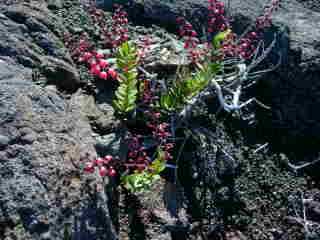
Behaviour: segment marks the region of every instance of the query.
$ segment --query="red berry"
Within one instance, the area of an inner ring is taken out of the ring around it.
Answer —
[[[127,41],[129,38],[130,37],[126,34],[125,33],[122,37],[123,42],[124,41]]]
[[[103,71],[99,73],[99,77],[102,79],[106,80],[108,77],[108,76],[107,72]]]
[[[111,167],[108,171],[108,175],[109,177],[113,177],[116,176],[116,171]]]
[[[83,56],[84,61],[85,60],[89,60],[88,59],[92,58],[92,53],[89,52],[85,52]]]
[[[186,23],[185,26],[185,28],[189,30],[192,29],[192,25],[190,23]]]
[[[198,34],[194,31],[191,31],[191,35],[192,37],[196,37],[197,35]]]
[[[101,166],[99,170],[99,174],[101,177],[105,177],[106,176],[108,171],[107,171],[106,167],[102,166],[102,168]]]
[[[93,75],[99,76],[101,71],[101,70],[100,66],[96,65],[92,67],[90,71]]]
[[[97,64],[96,60],[92,59],[87,62],[89,63],[91,68],[95,67]]]
[[[109,164],[110,162],[111,160],[112,162],[113,157],[110,155],[106,155],[108,156],[105,156],[104,160],[105,164]]]
[[[257,37],[257,33],[255,32],[251,32],[250,35],[252,38],[256,38]]]
[[[101,166],[104,162],[102,158],[97,158],[95,161],[96,165]]]
[[[101,53],[97,52],[96,54],[96,58],[99,59],[103,58],[105,56]]]
[[[117,73],[114,69],[110,68],[108,70],[108,74],[114,79],[118,78],[117,77]]]
[[[109,64],[107,60],[103,59],[102,58],[99,62],[100,67],[103,68],[107,67]]]
[[[92,162],[88,162],[85,164],[84,171],[87,173],[93,173],[94,171],[94,164]]]

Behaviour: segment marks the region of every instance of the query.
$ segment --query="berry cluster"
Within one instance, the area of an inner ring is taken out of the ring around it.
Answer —
[[[150,50],[150,48],[151,42],[152,42],[150,37],[148,36],[144,36],[146,37],[143,37],[138,45],[139,51],[138,49],[139,61],[142,63],[144,63],[144,61]]]
[[[177,23],[179,26],[179,33],[180,37],[184,40],[184,47],[188,52],[188,57],[191,62],[194,63],[198,62],[202,54],[199,48],[197,48],[200,41],[199,41],[197,32],[194,30],[192,25],[182,17],[178,17],[177,19]]]
[[[93,46],[90,42],[88,36],[85,34],[83,34],[79,37],[72,36],[70,33],[66,33],[63,38],[65,45],[69,50],[71,56],[74,61],[77,61],[81,55],[85,52],[90,51],[93,47]]]
[[[98,168],[99,172],[99,175],[102,177],[108,176],[111,177],[115,177],[117,173],[115,169],[114,170],[115,160],[111,155],[108,155],[103,158],[98,158],[86,163],[84,168],[84,172],[89,173],[94,173],[96,168]]]
[[[104,59],[104,54],[103,54],[99,52],[91,51],[93,52],[86,52],[82,54],[79,58],[79,62],[82,62],[87,63],[90,69],[90,73],[99,78],[105,80],[109,78],[110,79],[117,79],[117,75],[118,75],[114,68],[111,67],[106,59]]]
[[[279,6],[280,0],[271,0],[271,4],[267,7],[266,7],[263,15],[257,18],[255,25],[255,31],[250,31],[244,35],[245,36],[238,40],[240,41],[236,41],[236,35],[233,33],[229,34],[227,38],[224,42],[222,46],[222,51],[225,56],[238,56],[244,59],[250,59],[252,55],[256,49],[257,41],[261,38],[262,32],[265,28],[271,26],[271,15],[277,8]]]
[[[154,148],[160,148],[165,154],[164,158],[167,160],[172,159],[172,156],[170,152],[174,147],[173,143],[170,143],[168,139],[171,135],[168,129],[169,128],[169,124],[161,122],[160,121],[161,114],[159,112],[155,112],[145,111],[145,115],[151,119],[147,119],[147,128],[152,132],[152,137],[156,144],[148,150],[144,145],[144,137],[138,134],[132,134],[130,138],[128,138],[128,159],[125,165],[128,169],[133,170],[144,171],[142,170],[148,169],[149,164],[152,162],[152,157],[154,153]]]
[[[255,31],[251,31],[246,34],[240,41],[237,47],[237,51],[240,56],[245,59],[249,59],[252,55],[256,48],[256,44],[261,37],[262,33],[263,30],[271,25],[271,16],[272,14],[277,8],[279,6],[280,0],[271,0],[271,4],[267,7],[265,8],[264,13],[263,15],[257,18],[255,25]]]
[[[147,79],[144,79],[143,82],[143,89],[142,98],[142,102],[147,105],[150,104],[155,97],[153,92],[151,88],[151,81]]]
[[[261,30],[265,28],[270,26],[272,22],[271,16],[274,11],[276,11],[279,6],[280,2],[280,0],[271,0],[271,1],[270,5],[265,8],[264,13],[263,15],[257,18],[255,26],[257,30]]]
[[[145,147],[143,145],[143,137],[140,135],[132,135],[128,140],[128,158],[126,163],[125,164],[126,168],[132,170],[136,170],[141,171],[145,170],[150,163],[151,162],[151,158],[149,157]]]
[[[247,34],[246,34],[244,38],[242,38],[237,46],[237,51],[238,55],[245,59],[249,59],[252,55],[256,48],[256,44],[255,44],[258,40],[259,39],[258,34],[256,31],[252,31]]]
[[[158,147],[159,147],[164,151],[165,155],[165,160],[169,160],[173,158],[170,152],[173,148],[174,144],[169,141],[169,139],[172,135],[170,131],[170,126],[168,123],[160,121],[161,116],[160,112],[147,111],[146,110],[145,115],[150,117],[150,118],[147,122],[147,127],[151,130],[153,138],[157,141]]]
[[[110,30],[105,32],[106,42],[107,43],[108,43],[111,48],[115,48],[119,46],[123,43],[127,41],[129,39],[128,32],[128,24],[127,13],[124,11],[120,5],[115,5],[116,8],[113,16],[112,17],[112,25]]]
[[[88,10],[94,25],[98,27],[98,31],[100,32],[100,37],[103,41],[104,47],[114,49],[119,46],[124,42],[128,40],[129,36],[128,35],[128,29],[127,25],[128,25],[127,13],[123,10],[121,6],[116,4],[114,5],[115,9],[112,19],[111,24],[106,21],[106,17],[104,11],[96,8],[95,4],[93,3]]]
[[[208,23],[208,30],[207,28],[208,33],[217,33],[221,31],[225,31],[228,27],[229,29],[229,22],[225,15],[225,8],[224,3],[217,0],[209,0],[208,3],[209,3],[208,10],[209,11],[208,18],[209,16]]]

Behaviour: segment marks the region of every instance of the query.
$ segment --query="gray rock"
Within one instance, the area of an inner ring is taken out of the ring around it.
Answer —
[[[35,86],[30,80],[29,71],[20,66],[13,65],[0,61],[0,70],[9,67],[9,71],[0,71],[0,134],[1,138],[0,163],[0,237],[4,239],[34,240],[41,239],[65,239],[66,232],[70,233],[70,239],[116,239],[108,212],[106,197],[100,193],[93,198],[84,189],[86,178],[78,177],[83,175],[81,168],[83,161],[94,158],[96,154],[90,126],[82,117],[78,103],[70,102],[63,98],[54,90]]]
[[[95,146],[97,151],[102,156],[109,155],[107,154],[114,155],[118,155],[120,150],[121,136],[120,134],[115,133],[111,133],[106,135],[100,136],[97,137],[96,140],[97,141]]]
[[[47,1],[48,3],[48,8],[52,10],[54,10],[61,9],[63,6],[63,2],[60,0],[49,0]]]
[[[61,41],[60,38],[65,31],[59,19],[48,10],[45,3],[41,1],[33,2],[18,4],[13,4],[9,6],[0,6],[0,55],[12,60],[26,67],[30,67],[34,68],[40,65],[44,66],[50,83],[56,84],[64,90],[71,91],[78,88],[80,82],[78,73],[70,64],[72,61]],[[52,74],[57,74],[53,78]]]
[[[80,77],[78,71],[70,64],[62,60],[48,56],[44,56],[46,57],[41,58],[41,71],[46,78],[48,84],[54,84],[60,89],[69,91],[73,92],[77,90],[80,86],[81,80],[80,82]]]
[[[119,125],[119,122],[114,115],[114,110],[110,103],[106,101],[100,99],[96,99],[92,96],[82,94],[79,92],[73,96],[72,101],[80,103],[81,107],[81,112],[83,116],[88,119],[91,124],[94,131],[100,134],[108,134]],[[105,98],[109,100],[113,98],[110,96],[101,96]]]
[[[1,148],[5,147],[9,144],[10,140],[9,138],[3,135],[0,135],[0,148]]]

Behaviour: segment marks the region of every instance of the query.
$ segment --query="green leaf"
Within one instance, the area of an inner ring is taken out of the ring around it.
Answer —
[[[132,174],[123,176],[121,178],[121,183],[122,181],[124,187],[130,191],[134,193],[141,192],[143,192],[151,189],[152,185],[156,182],[160,180],[160,175],[159,175],[165,168],[165,152],[159,148],[158,147],[157,153],[157,157],[151,164],[149,169],[147,169],[142,172],[136,172]]]
[[[153,171],[154,174],[158,174],[162,172],[166,167],[165,152],[159,148],[157,152],[157,158],[151,163],[150,167]]]
[[[219,69],[220,63],[211,64],[197,71],[194,75],[187,78],[181,81],[177,81],[167,92],[160,97],[159,106],[168,111],[174,111],[182,108],[185,103],[190,99],[196,95],[206,87],[211,79],[215,76]]]
[[[220,32],[214,36],[213,40],[212,41],[213,46],[215,49],[219,49],[221,46],[221,41],[222,43],[231,32],[231,30],[229,29],[225,30],[227,31]]]
[[[138,75],[137,68],[138,60],[138,56],[137,51],[134,45],[130,44],[129,42],[125,42],[119,47],[116,60],[117,66],[120,71],[119,76],[119,80],[120,84],[115,94],[115,98],[113,102],[114,107],[119,114],[126,114],[134,110],[136,106],[136,102],[138,93],[137,85],[138,85],[137,77]]]

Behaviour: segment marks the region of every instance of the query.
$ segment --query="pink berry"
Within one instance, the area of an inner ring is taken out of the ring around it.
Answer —
[[[90,68],[93,68],[97,66],[97,62],[94,60],[92,60],[88,63],[90,64]]]
[[[97,52],[96,54],[96,58],[99,59],[103,58],[105,56],[101,53]]]
[[[114,69],[110,68],[109,67],[108,74],[114,79],[118,78],[117,77],[117,73]]]
[[[108,73],[104,71],[103,71],[99,73],[99,77],[102,79],[106,80],[108,77]]]
[[[111,167],[108,171],[108,175],[109,177],[113,177],[116,176],[116,171]]]
[[[255,32],[251,32],[250,35],[252,38],[256,38],[257,37],[257,33]]]
[[[92,58],[92,53],[89,52],[85,52],[83,56],[84,61],[85,60],[89,60],[88,59]]]
[[[84,171],[87,173],[93,173],[94,171],[94,164],[92,162],[88,162],[85,164]]]
[[[110,155],[106,155],[108,156],[105,156],[104,160],[105,164],[109,164],[113,159],[114,158]]]
[[[97,66],[93,66],[90,71],[93,75],[99,76],[101,71],[101,70],[100,66],[96,65]]]
[[[97,158],[95,161],[96,165],[101,166],[104,162],[102,158]]]
[[[101,177],[105,177],[106,176],[108,171],[107,171],[106,167],[102,166],[101,168],[100,166],[99,173]]]
[[[198,34],[194,31],[191,31],[191,35],[192,37],[196,37],[197,35]]]
[[[122,37],[123,42],[124,41],[127,41],[129,38],[130,37],[126,34],[125,33]]]
[[[185,26],[185,28],[190,30],[191,28],[192,30],[192,25],[190,23],[186,23]]]
[[[109,64],[107,60],[103,59],[102,58],[99,62],[100,67],[103,68],[107,67]]]

